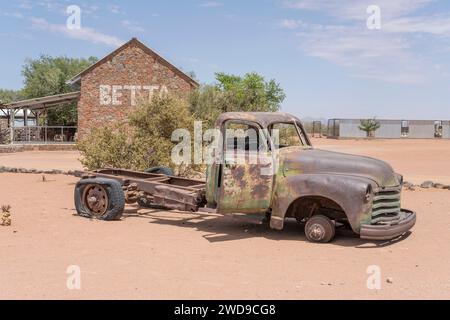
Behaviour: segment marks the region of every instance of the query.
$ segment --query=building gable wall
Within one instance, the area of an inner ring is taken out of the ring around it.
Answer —
[[[149,100],[153,94],[166,94],[185,95],[194,88],[193,84],[180,76],[177,72],[161,62],[158,58],[145,51],[138,45],[129,45],[108,60],[92,69],[81,77],[81,95],[78,104],[78,135],[79,139],[96,127],[110,126],[117,122],[126,121],[129,113],[133,111],[140,100]]]

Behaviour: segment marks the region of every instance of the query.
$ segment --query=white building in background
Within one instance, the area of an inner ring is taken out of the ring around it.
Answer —
[[[375,131],[374,136],[376,138],[394,139],[398,138],[425,139],[450,139],[450,120],[396,120],[376,119],[380,124],[380,128]],[[360,129],[361,119],[330,119],[328,122],[328,138],[342,139],[361,138],[366,138],[366,132]]]
[[[2,109],[0,109],[0,130],[8,128],[8,118],[7,114],[8,110]],[[20,127],[25,126],[25,119],[23,110],[21,110],[16,113],[14,126],[16,127]],[[28,110],[28,114],[27,112],[28,118],[28,126],[36,126],[36,118],[32,112]]]

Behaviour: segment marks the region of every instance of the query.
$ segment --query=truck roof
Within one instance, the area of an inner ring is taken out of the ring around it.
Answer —
[[[216,123],[218,125],[220,125],[224,122],[230,120],[237,120],[235,119],[247,120],[259,123],[265,127],[269,126],[273,123],[286,122],[300,121],[301,120],[291,114],[280,112],[227,112],[229,113],[224,113],[219,116]]]

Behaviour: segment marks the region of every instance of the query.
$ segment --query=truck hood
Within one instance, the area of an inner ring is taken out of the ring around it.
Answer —
[[[394,187],[400,184],[399,178],[389,164],[383,161],[372,158],[322,150],[312,149],[284,148],[280,150],[280,155],[282,170],[292,173],[292,171],[302,174],[337,174],[362,177],[369,179],[377,183],[379,187]]]

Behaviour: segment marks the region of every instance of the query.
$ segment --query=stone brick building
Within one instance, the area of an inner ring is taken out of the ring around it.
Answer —
[[[198,86],[198,83],[138,40],[134,38],[133,39],[71,79],[69,83],[80,90],[78,105],[78,139],[95,127],[107,126],[117,121],[124,121],[129,113],[135,108],[140,99],[149,99],[156,94],[162,95],[167,94],[185,95]]]
[[[7,118],[2,116],[1,114],[0,116],[0,131],[3,130],[5,130],[9,128],[8,121],[8,119]]]

